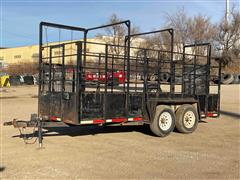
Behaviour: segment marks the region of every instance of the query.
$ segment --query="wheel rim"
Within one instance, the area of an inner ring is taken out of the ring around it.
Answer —
[[[183,123],[184,121],[184,126],[187,128],[192,128],[194,126],[196,119],[195,115],[192,111],[188,111],[184,114]]]
[[[173,122],[171,114],[168,112],[163,112],[159,117],[159,124],[160,130],[161,128],[164,132],[165,131],[169,130],[172,124],[172,120]]]

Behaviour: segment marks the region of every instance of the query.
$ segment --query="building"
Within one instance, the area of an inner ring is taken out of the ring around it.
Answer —
[[[32,45],[28,46],[23,46],[19,47],[7,48],[0,49],[0,65],[6,64],[10,65],[11,64],[32,63],[36,62],[37,63],[39,59],[39,45]],[[100,45],[88,43],[86,48],[87,52],[104,53],[105,51],[105,47],[104,45]],[[77,46],[72,43],[68,43],[71,41],[62,41],[64,42],[60,42],[61,43],[66,43],[65,48],[65,55],[67,55],[76,54],[77,50]],[[60,57],[62,52],[61,48],[54,48],[52,51],[52,56],[57,58],[53,58],[55,62],[60,61],[61,61]],[[105,43],[104,38],[110,39],[108,38],[110,37],[102,37],[100,38],[90,38],[87,40],[88,42]],[[48,57],[50,52],[50,48],[44,48],[43,53],[43,58]],[[76,60],[76,56],[68,56],[70,57],[66,57],[65,61],[67,62]],[[134,44],[138,44],[138,43],[143,41],[143,39],[138,38],[133,41]],[[58,41],[57,43],[49,43],[48,45],[60,44],[59,43]],[[73,42],[77,40],[74,40],[70,42]]]

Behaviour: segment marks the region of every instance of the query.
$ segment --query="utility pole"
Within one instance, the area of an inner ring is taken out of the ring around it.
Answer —
[[[226,6],[225,19],[226,24],[228,24],[229,18],[229,0],[226,0]]]

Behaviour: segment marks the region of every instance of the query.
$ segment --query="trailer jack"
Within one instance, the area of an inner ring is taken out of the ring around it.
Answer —
[[[3,126],[13,126],[14,128],[18,128],[20,132],[20,135],[24,135],[20,129],[21,127],[22,129],[29,128],[34,128],[34,130],[32,134],[33,136],[31,137],[34,137],[36,127],[37,129],[37,135],[36,140],[38,139],[39,148],[42,148],[43,140],[43,133],[42,129],[48,127],[69,127],[68,125],[62,122],[55,122],[48,120],[42,118],[37,116],[37,114],[32,114],[31,117],[30,121],[22,120],[13,119],[13,121],[4,122]],[[24,138],[24,142],[27,144],[33,144],[31,143],[27,143],[26,140],[28,139]]]

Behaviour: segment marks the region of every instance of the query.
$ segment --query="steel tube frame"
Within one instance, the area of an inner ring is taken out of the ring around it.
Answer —
[[[210,74],[211,58],[211,44],[209,43],[194,43],[196,44],[192,44],[184,45],[183,50],[184,53],[185,51],[185,49],[191,47],[195,47],[206,46],[207,48],[207,65],[206,63],[207,67],[206,75],[205,88],[206,86],[205,91],[206,89],[205,94],[205,107],[204,105],[205,111],[204,109],[205,116],[207,116],[208,108],[209,89],[210,83]],[[218,84],[218,95],[220,98],[220,84]],[[194,60],[195,65],[193,66],[196,66],[196,60]],[[196,69],[195,67],[194,72],[195,74]],[[195,87],[195,83],[194,81],[194,85]],[[219,73],[221,70],[220,68]],[[195,79],[194,80],[195,82]]]
[[[131,34],[131,22],[128,20],[125,21],[123,21],[111,24],[89,28],[88,29],[79,27],[70,26],[59,24],[45,22],[41,22],[39,28],[39,33],[40,31],[39,38],[39,66],[40,68],[39,73],[40,81],[42,80],[42,59],[43,31],[43,26],[46,26],[56,28],[60,28],[68,30],[74,30],[79,31],[84,33],[83,48],[81,48],[81,52],[80,56],[81,56],[81,58],[83,53],[83,66],[79,67],[79,62],[77,62],[78,66],[76,70],[77,72],[77,76],[79,79],[79,73],[85,73],[83,72],[86,66],[86,56],[87,36],[89,31],[100,29],[117,25],[124,24],[127,26],[128,30],[128,34],[125,38],[124,46],[123,47],[125,48],[124,53],[124,74],[126,68],[127,78],[127,92],[125,92],[125,82],[124,85],[124,91],[126,94],[126,115],[127,115],[129,108],[128,110],[129,104],[129,90],[130,68],[130,50],[131,50],[130,46],[131,38],[137,36],[145,35],[164,32],[169,32],[171,36],[171,44],[170,51],[167,51],[171,53],[170,62],[171,67],[170,68],[171,77],[173,77],[174,73],[173,62],[173,56],[174,30],[171,28],[154,31],[147,32],[134,34]],[[175,90],[174,87],[174,79],[175,78],[171,78],[170,89],[170,94],[173,95]],[[78,92],[79,88],[82,92],[84,86],[78,87],[80,86],[77,82],[76,88]],[[209,45],[209,43],[203,43],[199,44],[194,44],[194,46],[202,46]],[[186,45],[185,44],[184,49],[185,50],[186,47],[190,47],[193,45]],[[39,88],[39,93],[41,90],[42,82],[41,84],[40,82]],[[107,53],[105,58],[108,58],[109,53]],[[182,55],[185,56],[185,51]],[[82,60],[79,56],[78,60],[80,58],[82,63]],[[210,58],[209,54],[208,53],[208,58]],[[159,76],[159,71],[158,73],[158,78]],[[79,121],[80,123],[80,117],[79,119],[78,117]],[[82,68],[81,70],[78,68]],[[211,49],[210,52],[211,54]]]
[[[60,24],[53,23],[47,22],[40,22],[40,27],[46,26],[54,28],[59,28],[69,30],[82,31],[86,31],[86,29],[84,28],[79,27],[71,26]]]
[[[209,42],[208,45],[204,45],[207,46],[207,52],[208,56],[207,61],[207,66],[206,81],[206,85],[205,83],[206,87],[206,91],[205,104],[205,109],[206,109],[205,113],[207,116],[208,106],[209,92],[210,78],[210,74],[211,58],[211,45]]]
[[[105,50],[105,73],[104,71],[105,75],[105,84],[104,89],[105,87],[104,92],[104,101],[103,110],[104,108],[103,112],[103,115],[106,120],[106,109],[107,95],[107,89],[108,83],[107,85],[108,81],[107,77],[108,69],[108,46],[106,43]]]
[[[218,71],[219,69],[218,74],[218,117],[220,114],[220,101],[221,87],[221,75],[222,61],[220,57],[219,61],[219,65],[218,63],[219,67]]]
[[[125,36],[125,38],[124,47],[124,57],[127,57],[125,58],[124,59],[124,74],[125,72],[125,61],[126,61],[127,58],[127,90],[126,97],[125,114],[128,115],[129,105],[129,85],[130,67],[129,63],[130,53],[130,38],[127,38],[127,40]],[[86,29],[85,34],[85,38],[87,38],[87,33],[90,31],[104,28],[119,25],[124,24],[126,25],[128,30],[128,35],[126,36],[130,37],[131,29],[131,24],[130,20],[127,20],[123,21],[115,23],[99,26],[91,28]],[[84,63],[86,60],[86,51],[84,50],[85,53],[84,58],[85,58]],[[125,92],[125,82],[124,85],[123,91]],[[106,101],[105,103],[104,101],[104,107],[105,105]],[[125,48],[127,48],[127,51],[125,51],[126,50]],[[86,45],[85,47],[84,49],[86,49]],[[85,43],[86,44],[86,40]],[[106,57],[106,54],[105,55]]]
[[[153,31],[145,32],[141,33],[133,34],[130,35],[130,38],[136,36],[140,36],[144,35],[153,34],[164,32],[169,31],[167,32],[172,31],[173,31],[173,28],[166,28],[168,29],[164,29]]]
[[[76,73],[77,71],[76,75],[77,77],[76,94],[77,99],[76,103],[77,113],[77,119],[79,123],[82,117],[82,87],[83,89],[82,81],[83,83],[82,78],[82,42],[78,42],[77,45],[77,64]]]
[[[86,31],[88,31],[84,28],[72,26],[65,25],[53,23],[47,22],[40,22],[39,27],[39,79],[40,83],[39,84],[38,92],[39,96],[41,94],[42,78],[42,53],[43,47],[42,49],[43,41],[43,29],[44,25],[46,27],[58,28],[62,29],[79,31],[84,33],[84,46],[86,46]],[[79,69],[80,67],[78,66],[79,62],[78,62],[80,58],[81,61],[81,57],[77,59],[77,66],[76,70],[77,74],[77,81],[79,81]],[[77,97],[77,105],[79,105],[79,86],[78,82],[76,87]],[[38,99],[38,117],[40,113],[40,106],[39,97]],[[79,123],[80,121],[80,114],[82,113],[77,113],[77,117]],[[86,48],[84,48],[84,55],[86,55]],[[77,109],[76,110],[77,112],[81,111],[78,109]],[[82,47],[81,49],[81,55],[82,53]],[[50,57],[50,61],[51,59],[53,57]],[[51,48],[50,46],[50,50],[51,52]],[[51,47],[54,48],[55,46]],[[51,81],[51,79],[48,80]],[[79,107],[77,106],[76,106],[77,108]],[[51,77],[51,72],[50,75]],[[84,57],[85,59],[85,56]],[[62,92],[63,94],[63,91]]]
[[[168,29],[163,29],[159,30],[146,32],[134,34],[132,34],[129,36],[125,36],[125,39],[128,39],[130,43],[130,39],[133,37],[146,35],[159,33],[168,32],[169,32],[170,36],[171,36],[171,40],[169,41],[171,41],[170,45],[171,43],[170,50],[171,55],[170,58],[170,78],[171,76],[170,83],[170,93],[171,97],[173,97],[175,89],[173,75],[174,77],[174,73],[173,56],[173,50],[174,46],[173,48],[174,38],[174,32],[173,28],[166,28]],[[147,82],[144,82],[144,86],[148,85],[147,84]],[[148,93],[148,87],[145,88],[147,88],[145,93]],[[129,55],[130,53],[130,49],[129,50]],[[130,45],[129,43],[129,48],[130,46]],[[128,89],[129,91],[129,86]],[[146,61],[146,58],[145,59]]]
[[[170,62],[171,68],[170,66],[171,74],[170,93],[172,97],[174,94],[174,83],[173,52],[174,34],[174,30],[171,28],[148,32],[133,34],[131,34],[131,21],[127,20],[111,24],[89,28],[88,29],[84,28],[53,23],[45,22],[41,22],[39,26],[39,81],[40,81],[38,90],[39,96],[41,95],[43,74],[43,56],[42,52],[44,47],[50,47],[50,51],[52,51],[52,48],[55,48],[55,46],[43,46],[43,27],[47,27],[58,28],[67,30],[71,30],[82,32],[84,37],[82,41],[77,41],[77,55],[76,82],[76,90],[77,98],[76,103],[77,113],[76,115],[79,123],[81,120],[82,112],[82,93],[84,90],[84,80],[82,80],[83,74],[85,70],[87,53],[86,54],[87,40],[87,36],[89,31],[95,30],[112,26],[123,24],[127,25],[128,31],[127,30],[128,35],[125,36],[124,47],[124,57],[123,55],[124,63],[124,74],[125,72],[125,67],[127,71],[127,92],[125,92],[125,82],[124,85],[124,93],[126,93],[126,116],[128,115],[129,109],[129,91],[130,69],[131,68],[130,61],[130,49],[131,51],[130,43],[132,37],[151,34],[164,32],[166,31],[170,33],[171,37],[171,47],[170,51],[165,51],[171,53]],[[148,59],[146,55],[147,50],[152,50],[150,49],[144,49],[144,95],[143,93],[145,99],[142,105],[143,107],[147,105],[148,89],[147,79],[148,73]],[[209,76],[210,72],[211,50],[211,45],[208,43],[202,43],[198,44],[194,44],[194,46],[207,46],[208,48],[207,62],[209,67],[207,72],[206,91],[208,96],[209,92]],[[38,131],[39,143],[41,146],[42,140],[42,122],[39,118]],[[106,45],[105,54],[105,75],[107,75],[108,64],[107,63],[109,54],[108,51],[108,46],[112,45]],[[52,53],[50,53],[50,61],[49,88],[51,93],[51,84],[52,58]],[[63,43],[63,48],[62,57],[63,55],[62,64],[62,72],[65,78],[64,59],[65,56],[64,51],[64,45],[67,43]],[[219,62],[219,77],[221,77],[221,62]],[[64,79],[62,79],[62,83],[61,85],[62,89],[61,93],[63,93],[64,85]],[[105,80],[105,100],[106,98],[107,88],[107,83]],[[183,55],[185,58],[185,48],[193,46],[191,45],[185,45]],[[219,79],[218,88],[218,93],[220,98],[220,81]],[[38,115],[40,114],[39,97],[38,99]],[[113,55],[112,64],[112,72],[113,70],[113,65],[114,57]],[[101,59],[101,54],[99,54],[99,63]],[[105,115],[106,112],[104,110],[104,117]],[[159,60],[159,53],[158,55],[158,62]],[[112,82],[113,80],[113,73],[112,75]],[[219,111],[220,106],[219,104],[218,109]],[[184,64],[184,58],[183,59],[183,66]],[[106,104],[106,100],[105,101],[104,107]],[[159,77],[159,71],[158,73],[158,79]],[[122,47],[121,45],[117,47]],[[208,101],[206,99],[205,103]],[[221,101],[219,99],[218,103]],[[148,107],[146,110],[148,111]]]
[[[104,25],[91,28],[85,29],[88,31],[90,31],[103,28],[109,27],[117,25],[130,23],[130,20],[124,20],[126,21],[122,21],[115,23]]]

